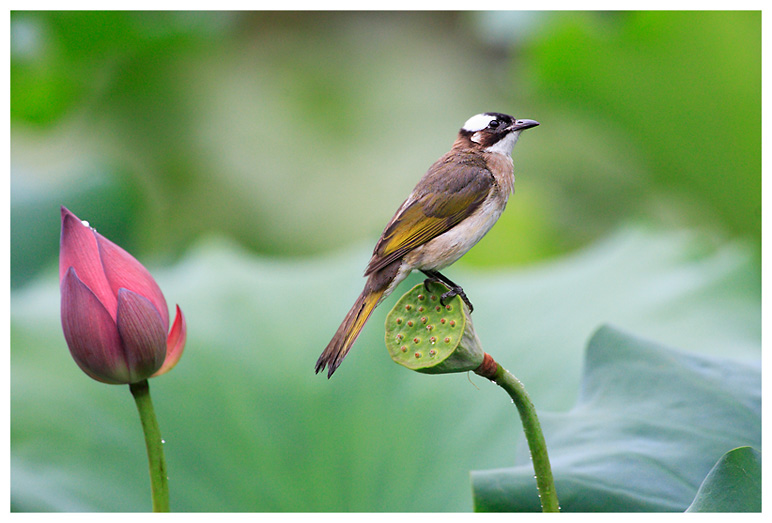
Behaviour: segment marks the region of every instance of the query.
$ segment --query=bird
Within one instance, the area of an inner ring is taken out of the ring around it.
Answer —
[[[425,286],[429,281],[442,282],[449,290],[440,296],[443,301],[459,295],[472,312],[473,308],[462,288],[438,272],[456,261],[477,243],[493,226],[504,210],[509,197],[514,191],[514,166],[511,154],[522,131],[541,125],[533,119],[518,119],[503,113],[487,112],[472,116],[464,124],[450,150],[431,166],[388,223],[376,244],[364,274],[367,279],[363,290],[317,361],[315,368],[317,374],[327,368],[329,379],[348,353],[375,308],[415,269],[426,275]]]

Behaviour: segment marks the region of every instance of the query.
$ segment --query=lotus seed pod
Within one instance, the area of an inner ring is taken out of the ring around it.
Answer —
[[[392,359],[397,363],[415,371],[434,374],[445,373],[464,372],[477,369],[483,363],[484,353],[479,340],[474,330],[468,308],[458,295],[441,304],[441,295],[449,289],[439,283],[429,282],[427,288],[422,282],[403,295],[386,317],[386,345]]]

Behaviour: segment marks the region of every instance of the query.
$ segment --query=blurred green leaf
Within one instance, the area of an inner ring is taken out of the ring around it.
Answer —
[[[761,366],[677,352],[605,326],[590,339],[580,399],[569,413],[544,416],[542,420],[557,490],[562,510],[572,512],[614,511],[618,512],[683,510],[688,506],[715,457],[738,445],[761,445]],[[521,453],[519,464],[513,468],[472,472],[475,509],[479,511],[538,511],[539,503],[531,464],[526,451]],[[714,478],[725,486],[731,480]]]
[[[375,313],[346,360],[331,380],[313,373],[314,363],[363,285],[362,272],[370,253],[370,245],[311,260],[257,258],[223,241],[202,242],[173,267],[152,270],[171,305],[179,302],[188,320],[188,344],[182,360],[172,372],[149,382],[165,443],[173,511],[470,511],[469,472],[508,464],[521,430],[516,412],[500,391],[476,376],[426,376],[408,372],[392,362],[383,343],[384,317],[398,297],[422,278],[413,275]],[[449,268],[448,277],[462,284],[475,306],[475,326],[484,348],[524,382],[539,412],[570,407],[577,396],[584,341],[598,326],[609,321],[668,343],[698,351],[756,360],[760,350],[760,293],[754,261],[742,245],[729,245],[711,252],[692,234],[653,234],[628,228],[598,244],[559,261],[516,271],[481,272]],[[107,386],[88,379],[70,358],[61,332],[57,275],[54,271],[11,295],[11,492],[13,511],[149,511],[149,484],[141,432],[128,387]],[[415,488],[431,484],[429,491],[416,498]]]
[[[626,161],[633,172],[643,167],[649,182],[635,191],[618,194],[629,207],[655,216],[657,204],[690,216],[689,224],[708,224],[760,240],[761,212],[761,11],[664,12],[666,11],[610,13],[558,13],[545,23],[543,36],[530,45],[525,63],[530,74],[536,79],[534,89],[540,102],[562,118],[567,109],[585,130],[575,131],[571,143],[583,143],[595,151],[598,140],[635,151]],[[593,171],[569,169],[559,175],[562,182],[593,180]],[[564,183],[559,184],[569,207],[578,196]],[[582,199],[585,214],[607,208],[599,199],[599,208]],[[627,167],[616,172],[616,177],[623,180],[629,173]],[[566,144],[550,134],[549,142]],[[595,161],[602,163],[607,159],[600,155]],[[542,132],[550,128],[548,118]],[[564,118],[554,125],[565,125]]]
[[[750,447],[741,447],[728,452],[719,460],[702,483],[693,502],[686,512],[761,512],[761,453]]]
[[[14,121],[41,126],[50,126],[79,108],[86,107],[103,96],[105,86],[141,53],[152,49],[157,56],[175,48],[174,43],[204,39],[219,31],[231,16],[226,13],[164,12],[149,13],[112,11],[12,11],[11,16],[11,116]]]

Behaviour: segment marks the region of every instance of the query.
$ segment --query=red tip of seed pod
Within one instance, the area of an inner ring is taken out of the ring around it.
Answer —
[[[411,327],[413,326],[413,322],[412,321],[408,321],[407,324],[410,328]]]
[[[444,318],[443,318],[439,321],[443,324],[447,323],[446,322],[446,319]]]
[[[422,294],[419,294],[417,298],[419,299],[417,300],[422,300],[426,297]]]
[[[414,343],[418,344],[420,342],[420,338],[417,337],[413,339]]]
[[[447,343],[449,343],[451,341],[450,337],[446,337],[445,339],[444,337],[444,342]]]
[[[450,326],[453,327],[455,326],[456,322],[453,320],[450,321]]]
[[[408,311],[412,309],[412,305],[408,304],[405,307]]]
[[[401,351],[403,352],[407,352],[408,348],[408,347],[403,345],[402,347],[401,345]]]
[[[420,358],[421,357],[421,353],[419,352],[417,352],[413,355],[417,358]]]

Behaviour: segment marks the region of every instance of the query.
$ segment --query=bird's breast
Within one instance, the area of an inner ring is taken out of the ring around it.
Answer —
[[[504,203],[506,203],[506,199],[514,190],[514,182],[515,182],[513,161],[510,155],[491,153],[485,153],[484,156],[488,168],[493,175],[497,185],[505,195]]]

